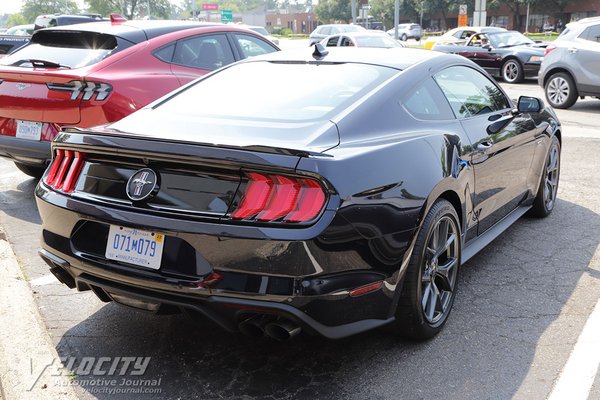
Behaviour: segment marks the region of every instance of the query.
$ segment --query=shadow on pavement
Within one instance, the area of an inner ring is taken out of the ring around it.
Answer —
[[[396,338],[385,328],[337,341],[305,336],[283,343],[265,339],[258,340],[227,333],[208,321],[197,325],[182,316],[154,316],[109,304],[66,332],[56,347],[61,357],[152,357],[144,376],[93,377],[93,379],[117,379],[116,388],[134,388],[161,389],[159,394],[129,392],[120,397],[130,399],[141,398],[260,399],[316,399],[320,398],[383,399],[426,399],[430,398],[461,399],[510,398],[516,394],[531,368],[540,337],[558,317],[584,273],[599,278],[597,271],[587,268],[598,246],[597,228],[600,224],[600,216],[587,208],[559,199],[554,213],[547,219],[523,218],[463,267],[458,297],[448,324],[438,337],[426,343],[412,343]],[[81,396],[112,400],[116,395],[99,393],[97,385],[78,389]],[[139,379],[155,382],[156,386],[146,386]],[[89,377],[80,375],[77,380],[83,385]]]
[[[16,190],[12,189],[4,191],[0,191],[0,207],[2,211],[8,215],[17,219],[39,225],[41,224],[41,220],[35,204],[34,194],[33,194],[38,181],[39,180],[31,178],[21,182],[16,186]]]

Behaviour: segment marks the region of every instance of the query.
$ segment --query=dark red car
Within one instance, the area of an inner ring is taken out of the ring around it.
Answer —
[[[0,156],[11,159],[25,174],[40,177],[50,159],[50,142],[64,125],[85,128],[116,121],[200,76],[241,59],[279,50],[274,44],[255,32],[234,26],[183,21],[128,21],[113,16],[111,21],[51,28],[37,31],[27,46],[0,60]]]

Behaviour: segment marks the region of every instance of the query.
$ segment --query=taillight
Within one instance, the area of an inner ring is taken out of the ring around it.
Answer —
[[[555,45],[548,45],[545,49],[544,57],[548,55],[549,53],[557,48]]]
[[[106,99],[112,90],[112,86],[108,84],[104,83],[74,80],[63,84],[59,83],[46,83],[48,89],[58,91],[71,92],[70,100],[76,100],[83,92],[82,100],[88,101],[92,99],[95,94],[95,100],[102,101]]]
[[[67,193],[69,193],[73,191],[76,182],[81,172],[85,159],[84,154],[80,152],[75,151],[58,149],[50,167],[44,179],[45,183],[49,186],[57,190]]]
[[[289,223],[297,223],[310,221],[317,217],[325,205],[326,195],[322,185],[310,178],[305,178],[286,176],[275,174],[265,174],[254,172],[246,173],[248,181],[239,206],[230,214],[232,219],[244,219],[264,222],[281,221]]]

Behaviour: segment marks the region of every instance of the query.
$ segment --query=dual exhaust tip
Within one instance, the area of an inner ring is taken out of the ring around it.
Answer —
[[[279,341],[286,341],[298,335],[302,330],[300,326],[289,320],[283,319],[274,319],[273,317],[265,316],[254,316],[246,319],[239,323],[238,328],[244,335],[257,338],[267,336]]]

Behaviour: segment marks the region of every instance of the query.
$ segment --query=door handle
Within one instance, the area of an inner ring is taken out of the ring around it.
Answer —
[[[569,48],[568,51],[569,53],[574,54],[578,52],[578,49],[576,48]]]
[[[493,143],[488,141],[486,141],[479,143],[477,146],[477,150],[482,151],[484,151],[492,147]]]

